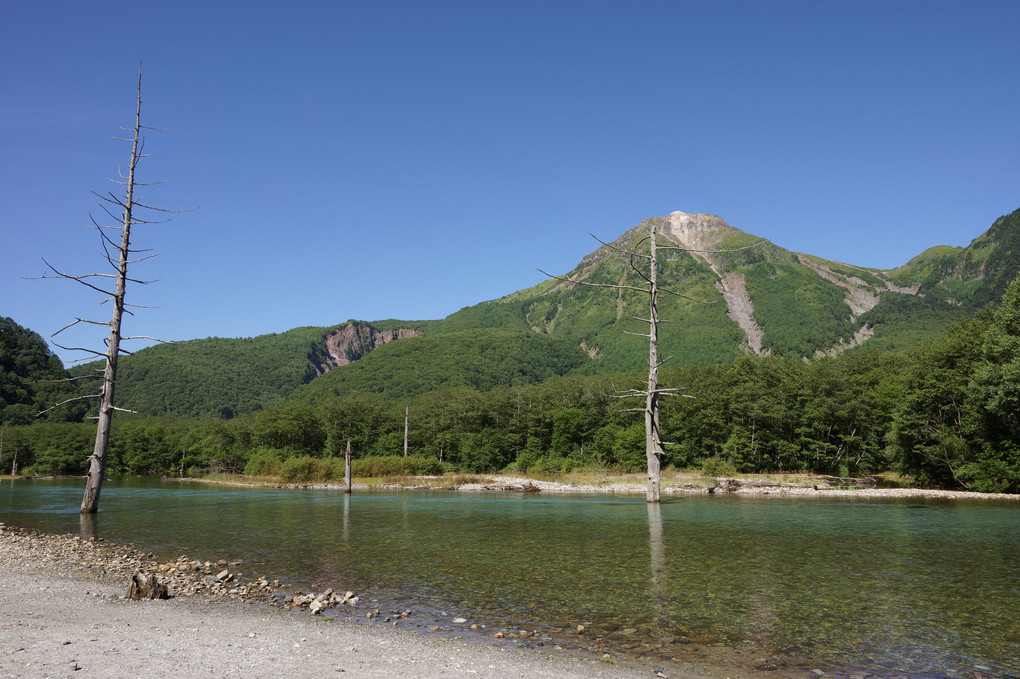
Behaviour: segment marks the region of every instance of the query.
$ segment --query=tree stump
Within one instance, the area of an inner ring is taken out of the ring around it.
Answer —
[[[143,600],[166,599],[170,598],[167,588],[164,584],[159,583],[154,574],[136,571],[132,577],[127,594],[127,598],[131,600]]]

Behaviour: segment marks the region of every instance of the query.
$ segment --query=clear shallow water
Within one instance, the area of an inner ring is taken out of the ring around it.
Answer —
[[[1004,676],[1020,674],[1020,504],[987,502],[829,500],[707,496],[670,498],[657,507],[637,497],[409,492],[354,493],[168,485],[132,478],[107,482],[95,528],[101,537],[161,555],[246,561],[245,575],[278,578],[296,587],[351,589],[390,608],[470,616],[471,620],[511,628],[537,629],[554,638],[581,622],[612,647],[681,657],[692,648],[758,647],[795,663],[971,677],[976,667]],[[81,481],[35,481],[0,484],[0,522],[58,533],[78,533]]]

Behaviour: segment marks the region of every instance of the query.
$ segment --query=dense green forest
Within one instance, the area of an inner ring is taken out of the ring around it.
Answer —
[[[663,370],[662,384],[681,388],[693,398],[667,399],[662,409],[662,426],[670,442],[664,463],[679,468],[731,469],[738,472],[809,471],[846,475],[896,469],[926,486],[1020,493],[1020,277],[1012,282],[1001,304],[954,325],[937,340],[903,354],[860,350],[808,362],[774,357],[742,357],[728,364],[682,364]],[[559,471],[580,468],[635,470],[644,467],[644,430],[639,416],[621,410],[618,391],[641,384],[640,372],[592,376],[571,375],[488,384],[440,383],[427,391],[363,389],[301,393],[254,413],[232,418],[119,417],[115,422],[109,464],[111,471],[292,473],[297,466],[338,457],[350,439],[355,457],[362,460],[402,454],[404,408],[410,412],[410,448],[417,462],[432,460],[430,469]],[[8,427],[5,447],[18,450],[22,463],[38,474],[82,474],[94,429],[89,423],[49,422]],[[415,343],[408,342],[405,349],[415,361]],[[461,349],[473,346],[475,338],[468,334]],[[533,374],[543,374],[540,360]]]
[[[39,412],[78,394],[80,390],[67,380],[70,376],[39,334],[21,326],[8,317],[0,317],[0,422],[21,425],[34,421]],[[61,406],[48,416],[51,420],[70,421],[80,421],[87,409],[83,403]]]

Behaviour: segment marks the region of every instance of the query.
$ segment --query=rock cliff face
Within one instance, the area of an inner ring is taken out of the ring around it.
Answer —
[[[360,359],[378,347],[395,340],[413,337],[421,334],[420,330],[412,328],[400,328],[388,330],[380,330],[366,323],[351,321],[323,337],[327,358],[318,365],[317,373],[320,375],[329,372],[332,368],[343,366]]]

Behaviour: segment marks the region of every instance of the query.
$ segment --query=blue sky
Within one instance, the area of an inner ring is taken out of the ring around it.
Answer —
[[[174,339],[247,336],[355,319],[431,319],[541,282],[536,267],[565,272],[596,246],[588,232],[610,240],[645,218],[677,210],[715,213],[733,225],[787,248],[865,266],[894,268],[931,245],[966,245],[1001,215],[1020,207],[1020,3],[1008,2],[595,2],[215,2],[9,2],[0,25],[0,229],[0,313],[46,336],[80,315],[107,320],[109,309],[73,282],[22,279],[43,273],[42,258],[71,273],[100,270],[100,249],[88,215],[101,216],[91,191],[108,191],[130,148],[111,139],[132,122],[137,61],[143,60],[143,122],[170,130],[148,134],[142,181],[173,180],[141,191],[142,202],[183,211],[169,223],[137,229],[135,243],[161,253],[133,273],[160,282],[128,290],[130,303],[162,307],[137,313],[125,332]],[[63,340],[98,347],[101,331]]]

